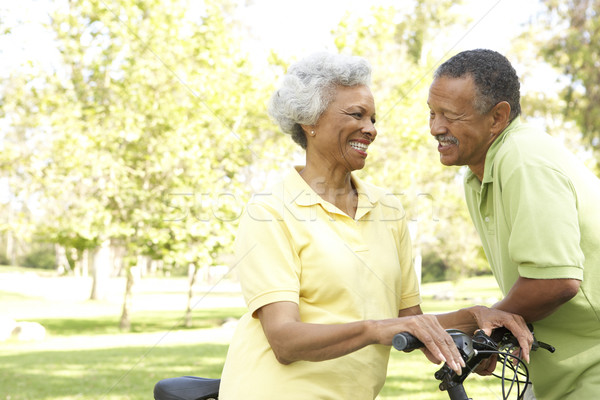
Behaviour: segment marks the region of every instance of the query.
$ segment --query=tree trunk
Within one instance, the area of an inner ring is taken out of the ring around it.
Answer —
[[[122,276],[125,265],[125,251],[123,247],[114,245],[111,248],[111,257],[112,261],[113,269],[111,273],[112,276]]]
[[[86,249],[81,252],[81,276],[85,277],[89,277],[90,264],[93,263],[93,260],[89,250],[87,249]],[[107,259],[102,261],[106,263],[106,268],[109,269],[111,264],[110,263],[110,259]],[[93,265],[92,268],[93,270]]]
[[[135,275],[137,266],[129,266],[127,269],[127,278],[121,317],[119,326],[120,330],[125,331],[129,331],[131,328],[131,324],[130,315],[132,299],[132,291],[135,281]]]
[[[109,279],[110,267],[110,240],[106,240],[94,251],[93,260],[93,274],[92,289],[90,297],[91,300],[104,300],[106,296]],[[80,262],[84,261],[82,256]]]
[[[138,256],[137,265],[139,269],[139,273],[140,277],[144,277],[147,276],[148,272],[148,267],[150,262],[150,258],[146,256]]]
[[[188,269],[189,285],[187,303],[186,311],[185,316],[185,327],[192,328],[192,307],[193,289],[194,283],[195,285],[198,270],[198,266],[195,262],[189,264]]]
[[[422,276],[422,263],[421,244],[419,239],[418,226],[418,221],[412,221],[408,223],[409,232],[413,246],[413,264],[418,280],[419,285],[421,284]]]
[[[14,240],[12,232],[9,229],[6,233],[6,257],[8,260],[10,265],[16,265],[16,254],[14,246]]]
[[[130,317],[132,305],[133,295],[133,289],[136,283],[140,278],[141,269],[140,265],[145,262],[145,256],[138,256],[136,266],[127,266],[127,278],[121,317],[119,326],[121,330],[125,331],[129,331],[131,328],[131,322]]]
[[[56,264],[57,272],[61,275],[72,272],[67,256],[67,249],[59,244],[55,244],[55,248]]]

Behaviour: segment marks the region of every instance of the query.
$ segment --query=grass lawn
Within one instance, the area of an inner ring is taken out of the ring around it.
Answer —
[[[204,307],[195,308],[192,328],[182,328],[183,304],[177,296],[181,296],[185,301],[186,285],[182,279],[181,294],[166,282],[158,287],[169,287],[162,292],[155,286],[150,290],[137,292],[137,296],[144,299],[145,307],[139,307],[132,315],[132,332],[120,333],[118,327],[121,297],[115,296],[112,301],[102,303],[59,297],[38,297],[8,289],[7,282],[16,272],[4,276],[0,267],[0,315],[9,310],[13,319],[39,322],[47,328],[46,340],[36,342],[19,342],[13,339],[0,343],[0,400],[34,400],[116,399],[147,400],[152,399],[152,387],[161,378],[184,375],[219,377],[233,329],[221,323],[228,317],[239,317],[244,311],[243,307],[217,306],[221,304],[230,304],[236,293],[213,294],[210,302],[202,296]],[[408,354],[392,350],[387,381],[379,399],[448,399],[447,394],[437,389],[438,381],[432,376],[439,366],[429,363],[419,350]],[[455,285],[447,282],[423,285],[424,309],[428,312],[444,312],[476,303],[489,305],[499,294],[491,278],[472,278]],[[500,398],[499,379],[475,376],[467,381],[466,387],[468,395],[478,400]],[[164,298],[175,300],[172,304],[165,304]],[[160,305],[157,310],[147,309],[154,304]],[[159,300],[150,302],[150,294]]]

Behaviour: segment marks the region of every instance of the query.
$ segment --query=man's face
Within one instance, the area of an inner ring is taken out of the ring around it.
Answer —
[[[447,166],[454,165],[467,165],[481,179],[483,175],[486,153],[496,136],[490,131],[494,119],[489,113],[481,115],[473,106],[476,93],[473,78],[469,75],[461,78],[439,77],[434,80],[429,90],[428,105],[430,109],[430,132],[439,142],[438,148],[441,163]]]

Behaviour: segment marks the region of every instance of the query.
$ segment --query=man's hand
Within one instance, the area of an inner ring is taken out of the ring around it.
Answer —
[[[485,376],[492,375],[495,370],[497,362],[497,354],[493,354],[492,356],[481,361],[474,370],[474,372],[482,376]]]
[[[522,358],[529,363],[529,354],[533,341],[533,336],[524,319],[519,315],[506,312],[496,309],[489,308],[482,306],[475,306],[465,310],[470,312],[478,326],[490,337],[493,329],[501,327],[505,327],[510,330],[517,340],[522,351]],[[489,365],[484,370],[488,370],[493,367]],[[495,360],[494,367],[495,369]]]

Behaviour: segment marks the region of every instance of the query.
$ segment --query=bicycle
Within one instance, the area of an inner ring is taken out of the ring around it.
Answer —
[[[516,384],[517,390],[517,400],[522,400],[528,385],[530,385],[528,368],[520,357],[514,354],[519,345],[517,340],[507,328],[497,328],[492,332],[491,337],[486,335],[482,330],[478,330],[472,338],[460,330],[452,329],[446,330],[452,338],[466,364],[460,376],[445,363],[433,376],[441,382],[438,388],[442,391],[447,391],[450,400],[473,400],[467,396],[463,383],[482,361],[494,355],[498,355],[498,361],[502,367],[502,374],[494,376],[502,380],[502,399],[507,400]],[[396,334],[393,340],[393,346],[396,350],[408,352],[424,346],[421,342],[409,333]],[[531,351],[542,348],[553,353],[556,349],[548,344],[539,341],[534,337]],[[513,371],[513,378],[506,378],[506,369]],[[505,387],[506,381],[511,382],[507,391]],[[529,324],[529,328],[533,335],[533,327]],[[523,376],[524,380],[519,379],[519,375]]]
[[[517,400],[523,399],[526,388],[530,385],[528,369],[521,358],[517,355],[513,354],[518,347],[518,341],[507,328],[496,328],[489,337],[481,330],[477,331],[472,337],[459,330],[453,329],[447,330],[458,349],[466,365],[460,376],[445,363],[433,376],[441,382],[438,388],[442,391],[447,391],[450,400],[471,400],[466,393],[463,383],[482,361],[494,355],[498,355],[498,361],[502,366],[502,375],[493,375],[502,380],[502,394],[504,400],[508,399],[515,385],[517,389]],[[162,379],[154,387],[154,400],[217,400],[221,380],[191,376],[182,377]],[[394,336],[392,345],[396,350],[408,352],[424,346],[417,338],[405,331]],[[531,351],[542,348],[552,352],[556,351],[551,345],[537,341],[535,335]],[[507,369],[513,370],[513,377],[509,379],[504,376]],[[509,389],[505,390],[505,381],[510,381]],[[520,379],[518,375],[522,375],[525,379]],[[534,329],[529,325],[532,334]]]

